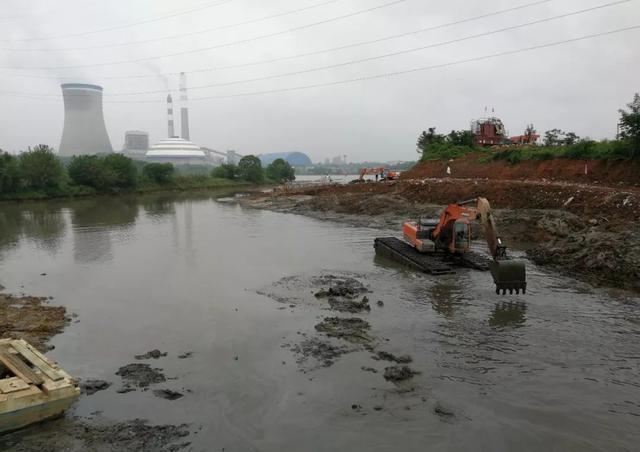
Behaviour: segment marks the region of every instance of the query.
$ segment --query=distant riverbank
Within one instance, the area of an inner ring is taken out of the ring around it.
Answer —
[[[258,185],[243,181],[193,176],[186,176],[182,177],[177,177],[170,183],[165,185],[151,184],[146,184],[133,189],[110,192],[100,192],[91,187],[81,186],[70,186],[59,188],[52,190],[33,190],[10,193],[0,193],[0,202],[9,202],[32,201],[52,199],[65,199],[82,198],[98,196],[112,196],[164,192],[182,192],[208,190],[231,189],[241,189],[258,187]]]

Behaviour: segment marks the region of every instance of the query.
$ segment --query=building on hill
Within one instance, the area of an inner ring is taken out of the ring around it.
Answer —
[[[312,162],[310,158],[305,154],[301,152],[284,152],[282,153],[276,153],[264,154],[257,156],[261,161],[263,166],[269,165],[274,161],[278,159],[282,159],[289,163],[292,166],[311,166]]]

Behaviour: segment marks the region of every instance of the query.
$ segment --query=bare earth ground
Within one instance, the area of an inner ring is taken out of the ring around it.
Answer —
[[[567,182],[554,182],[542,180],[499,180],[481,179],[429,178],[403,180],[395,182],[336,185],[279,190],[271,194],[254,194],[241,200],[244,206],[305,215],[321,219],[377,228],[400,230],[401,223],[408,218],[437,217],[443,206],[452,202],[483,196],[488,198],[496,212],[500,233],[509,243],[525,250],[531,259],[537,263],[597,284],[640,291],[640,189],[633,187],[620,188]]]

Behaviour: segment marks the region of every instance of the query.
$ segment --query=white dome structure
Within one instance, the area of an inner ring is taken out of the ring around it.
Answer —
[[[171,163],[175,165],[202,165],[208,163],[207,154],[199,147],[193,143],[182,138],[174,137],[159,142],[152,146],[147,152],[145,156],[146,160],[150,162],[165,163]]]

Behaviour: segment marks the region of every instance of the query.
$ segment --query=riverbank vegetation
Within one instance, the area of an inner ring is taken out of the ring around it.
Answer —
[[[278,159],[266,168],[262,167],[259,159],[253,156],[246,156],[236,165],[226,165],[210,170],[210,166],[197,169],[175,167],[169,163],[146,163],[133,160],[121,154],[91,155],[76,156],[69,159],[60,159],[48,145],[38,145],[16,156],[0,151],[0,200],[42,199],[57,197],[69,197],[169,190],[214,189],[272,183],[279,183],[295,179],[294,170],[284,160]]]
[[[556,128],[546,131],[543,137],[541,145],[518,145],[506,144],[493,146],[489,148],[477,146],[474,141],[474,134],[470,131],[453,131],[446,135],[436,133],[435,126],[421,133],[417,142],[417,149],[421,156],[421,161],[453,159],[472,153],[486,153],[485,161],[505,160],[513,164],[528,160],[573,159],[613,160],[628,159],[640,159],[640,94],[636,93],[632,102],[627,105],[627,109],[620,109],[619,132],[616,140],[604,140],[598,141],[587,137],[581,138],[573,132],[565,132]],[[526,133],[533,135],[537,133],[530,125]]]

